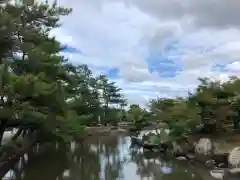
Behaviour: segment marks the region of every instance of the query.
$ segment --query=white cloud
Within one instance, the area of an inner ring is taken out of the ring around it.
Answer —
[[[147,102],[147,99],[159,96],[169,97],[186,95],[186,92],[194,90],[198,83],[198,77],[203,77],[207,76],[216,79],[226,80],[231,75],[238,75],[240,68],[240,33],[239,28],[240,22],[238,18],[240,14],[239,8],[240,4],[239,0],[153,0],[85,0],[73,1],[59,0],[60,5],[73,8],[73,13],[70,15],[61,19],[62,23],[62,27],[52,32],[63,43],[68,44],[82,51],[86,56],[79,53],[62,53],[74,63],[86,63],[92,68],[95,74],[102,72],[102,67],[106,67],[110,68],[115,67],[120,69],[120,79],[117,80],[117,84],[124,89],[125,94],[131,103],[138,103],[142,105]],[[160,54],[164,58],[169,59],[182,70],[178,72],[176,76],[167,78],[159,77],[157,72],[150,73],[148,68],[149,62],[146,61],[148,57]],[[216,64],[226,66],[225,71],[218,70],[213,68]],[[176,41],[171,50],[166,50],[166,45],[172,41]]]
[[[233,72],[240,73],[240,62],[238,61],[234,61],[236,62],[231,63],[226,66],[226,70],[227,68],[228,70]]]

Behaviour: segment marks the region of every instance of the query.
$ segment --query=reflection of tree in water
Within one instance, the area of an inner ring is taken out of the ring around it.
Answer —
[[[36,179],[42,180],[42,179],[46,180],[50,180],[55,179],[67,168],[68,164],[67,147],[63,145],[59,145],[58,149],[54,145],[50,145],[43,150],[43,151],[36,154],[35,152],[29,153],[28,160],[28,161],[25,168],[24,169],[25,171],[24,180],[38,180]],[[51,171],[51,172],[48,171],[52,170]]]
[[[25,161],[21,161],[12,168],[15,174],[17,180],[77,180],[81,179],[85,180],[98,180],[102,179],[107,180],[115,180],[122,177],[123,171],[123,166],[129,170],[125,159],[126,155],[130,155],[131,159],[128,159],[128,162],[136,164],[137,168],[136,172],[141,178],[146,177],[152,180],[156,179],[167,180],[183,179],[188,180],[201,180],[197,175],[192,176],[193,172],[195,172],[182,162],[165,159],[161,159],[158,153],[144,153],[140,151],[134,151],[126,152],[128,146],[122,137],[109,136],[105,137],[88,139],[82,143],[73,143],[66,145],[58,145],[58,149],[53,144],[39,150],[35,147],[31,151],[27,153],[27,157]],[[124,149],[127,154],[122,154]],[[169,169],[172,168],[172,172],[169,172]]]
[[[69,171],[69,175],[68,179],[72,179],[71,180],[82,178],[81,179],[97,180],[99,175],[100,168],[100,160],[96,152],[91,149],[89,144],[75,144],[75,148],[73,152],[71,153],[71,157],[69,158],[70,164]]]
[[[178,179],[182,177],[186,180],[201,180],[201,178],[195,174],[195,172],[187,164],[187,162],[172,161],[171,159],[163,158],[164,157],[159,157],[159,153],[148,152],[144,152],[136,150],[132,150],[134,151],[131,151],[131,160],[136,163],[137,167],[137,171],[136,173],[140,175],[141,178],[150,178],[154,180],[162,179],[163,180],[174,180]]]
[[[116,179],[120,175],[122,168],[122,163],[120,158],[119,143],[119,138],[115,137],[110,139],[109,139],[107,143],[104,143],[104,151],[101,152],[106,162],[105,163],[105,171],[104,173],[105,179]]]
[[[122,166],[124,162],[124,161],[120,156],[120,145],[125,142],[119,142],[123,140],[122,138],[115,136],[114,136],[110,138],[109,137],[105,138],[101,138],[101,142],[99,139],[97,144],[95,144],[98,148],[99,145],[103,147],[100,152],[100,154],[99,154],[102,160],[102,170],[104,171],[102,175],[105,179],[109,180],[113,180],[116,179],[121,176],[123,167]],[[93,146],[94,144],[93,142],[92,144]]]
[[[73,180],[77,179],[96,180],[104,179],[109,180],[114,180],[121,176],[122,170],[122,165],[124,161],[122,157],[120,157],[120,144],[125,142],[119,142],[121,138],[112,136],[112,137],[90,139],[82,143],[73,143],[66,145],[62,145],[58,144],[57,146],[53,145],[53,144],[39,150],[39,149],[34,148],[27,153],[27,160],[23,161],[20,161],[20,167],[18,163],[12,168],[16,180],[34,180],[57,180]]]
[[[114,137],[108,138],[110,137],[105,138],[101,138],[91,139],[81,144],[76,144],[74,152],[72,154],[70,171],[76,171],[69,174],[76,174],[73,176],[70,175],[71,179],[76,179],[72,177],[80,177],[81,179],[98,180],[103,176],[107,180],[115,180],[121,175],[123,160],[121,160],[119,148],[119,137]]]
[[[12,172],[12,177],[8,177],[9,179],[20,180],[40,180],[44,179],[45,180],[49,180],[56,179],[64,170],[67,166],[68,162],[66,150],[67,149],[63,146],[57,150],[54,145],[49,145],[51,146],[45,146],[41,148],[36,151],[36,147],[31,149],[21,157],[17,163],[11,168],[10,172]],[[51,170],[50,174],[49,170]]]
[[[137,167],[137,171],[136,173],[142,177],[140,178],[147,177],[159,177],[160,174],[157,168],[159,168],[161,165],[158,158],[159,154],[158,155],[153,153],[144,153],[140,151],[138,151],[134,150],[136,151],[131,151],[131,160],[136,163]]]

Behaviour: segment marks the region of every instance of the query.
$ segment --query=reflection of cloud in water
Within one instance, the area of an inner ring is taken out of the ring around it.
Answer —
[[[98,147],[96,145],[90,144],[90,151],[92,151],[96,153],[97,153],[98,149]]]
[[[172,168],[168,167],[164,166],[166,167],[162,167],[160,168],[162,173],[167,174],[173,173],[172,172]]]
[[[72,154],[75,150],[76,148],[76,144],[73,140],[70,145],[71,150]]]
[[[129,150],[129,145],[131,141],[131,138],[129,137],[125,138],[121,138],[119,144],[118,148],[119,150],[119,155],[121,160],[125,160],[125,159],[129,160],[131,158]]]
[[[133,180],[140,179],[141,177],[140,175],[136,174],[137,168],[138,168],[136,164],[132,162],[130,163],[129,163],[123,167],[123,176],[126,178],[123,180]]]
[[[6,174],[2,179],[3,180],[10,180],[15,179],[15,174],[13,170],[9,170]]]
[[[63,177],[69,177],[70,175],[70,170],[68,169],[69,170],[65,170],[63,173]]]
[[[116,148],[116,154],[110,154],[108,158],[107,156],[106,158],[105,153],[100,153],[99,155],[100,163],[100,169],[99,176],[101,180],[104,180],[105,178],[105,171],[107,171],[106,166],[109,163],[113,165],[114,163],[114,159],[117,158],[119,162],[123,165],[125,161],[130,159],[131,157],[129,151],[129,145],[131,141],[131,138],[129,137],[119,137],[118,142]],[[117,178],[123,179],[125,175],[125,173],[120,171],[119,173],[119,177]],[[90,147],[92,151],[97,151],[97,147],[93,145],[90,146]],[[106,150],[105,146],[103,146],[103,151],[105,152]],[[115,166],[111,167],[114,168],[114,167]]]

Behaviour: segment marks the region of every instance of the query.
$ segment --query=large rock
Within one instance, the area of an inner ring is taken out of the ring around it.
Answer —
[[[195,148],[195,156],[196,160],[201,161],[199,162],[205,163],[210,159],[212,158],[213,152],[213,144],[211,140],[207,138],[203,138],[201,139],[196,143]]]
[[[223,170],[212,170],[209,172],[212,177],[216,179],[223,180],[226,175],[225,171]]]
[[[210,156],[213,154],[213,150],[214,150],[212,141],[210,139],[206,138],[201,138],[195,146],[195,153],[199,155]]]
[[[235,168],[236,168],[240,167],[240,147],[235,147],[230,153],[228,157],[228,161],[229,165]]]

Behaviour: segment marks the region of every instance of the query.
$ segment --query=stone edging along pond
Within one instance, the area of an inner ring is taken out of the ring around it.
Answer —
[[[156,145],[150,144],[136,137],[132,137],[132,143],[137,145],[137,146],[141,147],[145,150],[152,151],[157,151],[160,153],[165,153],[169,154],[179,160],[186,160],[190,162],[194,165],[199,163],[205,166],[209,170],[209,174],[216,179],[222,179],[226,178],[230,180],[233,179],[235,180],[236,178],[240,179],[240,147],[236,147],[231,150],[233,151],[227,152],[216,152],[214,142],[208,138],[201,138],[193,144],[189,144],[189,149],[183,148],[183,144],[175,146],[172,150],[168,150],[162,149],[162,144]]]

